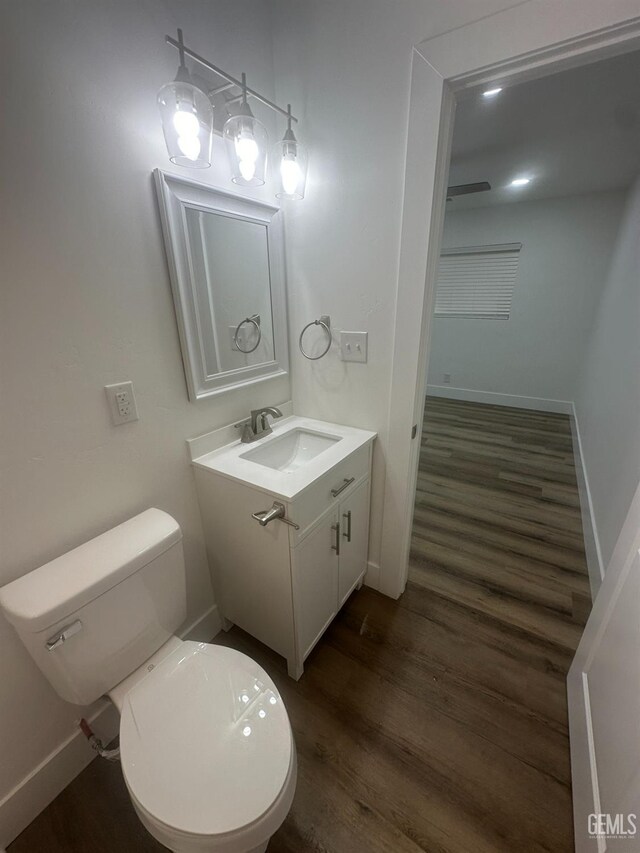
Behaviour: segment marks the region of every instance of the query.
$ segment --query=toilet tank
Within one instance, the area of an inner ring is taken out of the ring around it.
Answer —
[[[69,702],[86,705],[103,695],[143,663],[169,639],[186,618],[186,593],[181,529],[169,514],[157,509],[149,509],[5,586],[0,591],[0,607],[41,670],[61,697]]]

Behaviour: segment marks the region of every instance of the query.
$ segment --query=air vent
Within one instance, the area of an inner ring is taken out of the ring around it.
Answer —
[[[491,190],[491,185],[486,181],[479,182],[453,186],[449,186],[447,190],[447,201],[451,201],[454,197],[477,193],[484,192]]]

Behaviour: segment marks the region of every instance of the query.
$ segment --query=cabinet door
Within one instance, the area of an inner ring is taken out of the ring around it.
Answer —
[[[295,621],[299,656],[301,660],[306,657],[337,612],[338,590],[338,554],[336,548],[339,532],[337,528],[338,514],[336,510],[331,510],[318,525],[292,552],[292,561]]]
[[[366,569],[368,552],[369,512],[369,479],[363,483],[347,498],[341,502],[339,509],[341,542],[339,564],[339,594],[338,607],[342,605],[356,584],[358,579]]]

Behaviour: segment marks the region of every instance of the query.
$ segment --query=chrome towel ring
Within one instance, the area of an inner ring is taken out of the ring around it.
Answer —
[[[241,321],[236,328],[233,337],[233,343],[237,350],[244,354],[248,354],[256,350],[260,343],[261,339],[260,314],[255,314],[250,317],[248,317]],[[249,349],[242,349],[239,344],[238,339],[238,334],[243,325],[248,323],[252,324],[255,328],[257,333],[257,340],[254,346]]]
[[[324,315],[317,319],[312,321],[305,326],[302,330],[299,337],[299,348],[304,357],[310,360],[317,360],[325,356],[331,347],[332,340],[330,324],[330,318],[328,315]],[[322,326],[327,334],[327,345],[320,355],[312,356],[307,353],[303,346],[303,337],[305,333],[311,326]]]

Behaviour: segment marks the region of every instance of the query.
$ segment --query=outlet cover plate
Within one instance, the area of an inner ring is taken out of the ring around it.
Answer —
[[[343,361],[366,363],[368,354],[368,332],[341,331],[340,334],[340,354]]]
[[[138,420],[137,408],[133,388],[132,381],[105,386],[105,391],[114,425],[120,425],[129,422]]]

